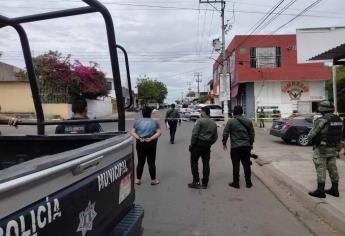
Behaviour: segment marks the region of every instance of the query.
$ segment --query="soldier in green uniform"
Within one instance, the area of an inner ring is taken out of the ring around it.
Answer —
[[[168,110],[166,114],[165,121],[169,126],[170,132],[170,143],[173,144],[174,144],[176,131],[177,127],[177,124],[181,125],[181,120],[180,116],[178,112],[175,108],[175,104],[171,104],[171,109]]]
[[[247,189],[252,187],[251,174],[251,163],[250,159],[251,155],[251,150],[253,146],[255,135],[253,125],[251,120],[243,117],[243,108],[240,106],[234,106],[234,118],[229,119],[223,132],[223,137],[222,142],[224,151],[228,150],[227,149],[227,141],[230,135],[231,145],[231,149],[230,153],[233,167],[233,182],[229,183],[229,186],[235,188],[240,188],[239,180],[240,162],[242,163],[244,171],[246,184]]]
[[[210,168],[209,166],[211,147],[216,141],[218,137],[217,130],[217,126],[215,122],[209,118],[210,113],[210,109],[207,107],[201,107],[201,118],[197,120],[194,127],[192,132],[191,143],[189,147],[189,151],[191,152],[191,157],[190,161],[191,165],[191,169],[193,177],[193,182],[188,184],[188,187],[193,188],[201,188],[206,189],[209,181]],[[203,167],[203,172],[202,185],[200,185],[200,181],[198,169],[198,161],[201,156]]]
[[[313,143],[313,162],[314,162],[317,174],[317,180],[318,186],[316,190],[308,193],[309,195],[320,198],[326,198],[326,193],[335,197],[339,197],[339,193],[338,188],[339,177],[336,164],[336,153],[340,147],[342,132],[342,122],[339,116],[333,114],[334,110],[334,106],[331,102],[327,101],[322,101],[319,105],[319,111],[323,116],[315,120],[313,129],[309,132],[308,136],[309,140]],[[331,189],[325,190],[326,170],[328,170],[332,185]]]

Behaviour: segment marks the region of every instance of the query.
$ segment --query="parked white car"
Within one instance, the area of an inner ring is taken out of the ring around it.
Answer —
[[[210,109],[210,118],[217,119],[224,119],[224,116],[222,107],[218,105],[210,104],[199,104],[194,107],[194,111],[191,112],[190,117],[191,120],[196,120],[200,118],[201,117],[200,112],[202,107],[209,107]]]

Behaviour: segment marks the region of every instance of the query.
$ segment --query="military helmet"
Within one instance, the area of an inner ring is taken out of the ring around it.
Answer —
[[[334,108],[335,110],[333,103],[329,101],[325,100],[323,102],[322,100],[319,104],[319,112],[334,112]]]

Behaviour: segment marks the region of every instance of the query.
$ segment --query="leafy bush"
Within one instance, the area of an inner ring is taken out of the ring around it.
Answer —
[[[101,96],[107,96],[108,92],[107,80],[104,73],[98,67],[97,63],[90,62],[89,66],[83,65],[80,61],[76,60],[72,63],[71,60],[71,54],[63,58],[60,53],[51,51],[33,59],[35,71],[40,87],[40,91],[42,98],[54,98],[56,93],[65,93],[66,97],[69,98],[79,95],[86,97],[84,98],[95,99]],[[25,71],[17,72],[17,76],[19,80],[28,80],[27,75]]]

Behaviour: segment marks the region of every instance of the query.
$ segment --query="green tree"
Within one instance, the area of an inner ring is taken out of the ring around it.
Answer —
[[[167,89],[165,84],[161,82],[156,80],[151,80],[150,78],[144,77],[146,78],[138,78],[137,86],[138,90],[138,97],[143,103],[152,102],[163,103],[167,95]]]
[[[338,112],[341,113],[345,113],[345,66],[341,66],[337,67],[337,79],[336,77],[337,85],[337,98]],[[328,96],[332,98],[333,98],[333,83],[332,79],[331,79],[326,82],[326,88],[328,92]]]

